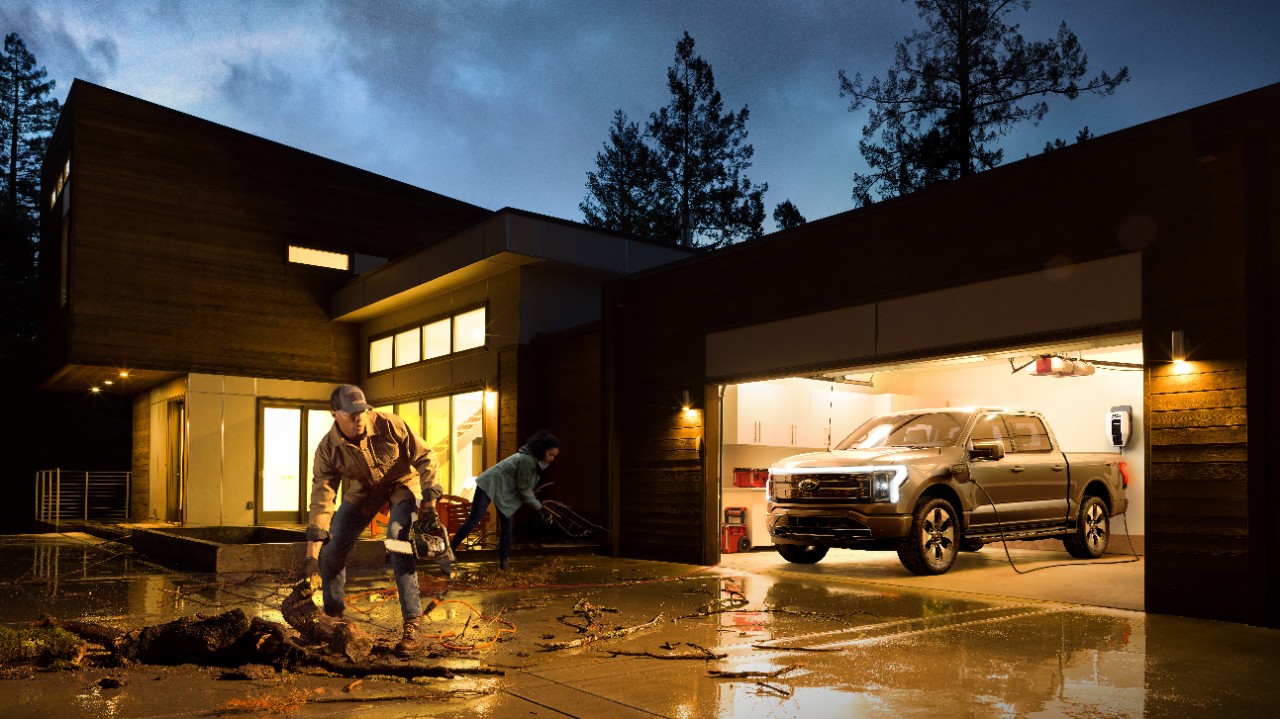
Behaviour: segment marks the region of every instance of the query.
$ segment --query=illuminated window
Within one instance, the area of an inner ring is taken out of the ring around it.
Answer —
[[[423,329],[423,355],[424,359],[430,359],[447,355],[452,351],[451,338],[451,319],[445,319],[426,325]]]
[[[288,248],[288,262],[293,263],[346,271],[350,269],[350,256],[345,254],[291,245]]]
[[[485,308],[481,308],[457,315],[454,319],[454,352],[485,346]]]
[[[395,365],[400,366],[419,362],[422,358],[422,344],[420,340],[420,328],[414,328],[395,335]]]
[[[486,309],[482,307],[369,341],[370,355],[369,372],[373,373],[442,357],[458,352],[483,347],[486,343]]]
[[[370,343],[369,372],[374,373],[392,368],[394,358],[393,354],[394,344],[393,346],[394,337],[390,336],[375,340]]]

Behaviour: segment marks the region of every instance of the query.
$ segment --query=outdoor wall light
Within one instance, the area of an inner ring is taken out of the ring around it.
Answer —
[[[1182,330],[1173,330],[1171,338],[1171,358],[1173,362],[1173,373],[1182,375],[1189,374],[1193,368],[1187,360],[1187,354],[1185,332]]]

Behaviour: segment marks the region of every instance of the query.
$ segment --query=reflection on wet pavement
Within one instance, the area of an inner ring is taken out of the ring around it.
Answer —
[[[517,631],[485,651],[457,654],[434,647],[441,658],[478,661],[504,670],[504,676],[409,682],[371,677],[347,692],[349,680],[299,670],[258,680],[222,681],[217,668],[140,666],[36,672],[33,678],[0,680],[0,717],[120,717],[215,716],[234,698],[293,692],[308,699],[289,716],[546,717],[964,717],[1273,717],[1279,703],[1280,631],[1069,603],[858,582],[858,577],[775,572],[771,556],[752,557],[752,564],[709,568],[592,556],[516,560],[509,575],[463,556],[451,587],[424,567],[423,594],[452,599],[430,613],[427,634],[468,631],[478,640],[497,626],[477,615],[509,622]],[[174,572],[135,556],[127,546],[77,534],[0,537],[0,622],[13,629],[44,614],[133,628],[199,612],[216,613],[236,607],[278,622],[284,574],[224,575]],[[388,571],[353,574],[349,614],[385,643],[393,642],[400,622]],[[544,645],[580,637],[572,608],[582,599],[607,610],[600,620],[608,629],[635,626],[663,616],[653,628],[577,648],[548,651]],[[481,693],[466,699],[382,701],[387,697],[462,689]],[[103,676],[123,681],[118,689],[98,685]],[[702,652],[722,658],[687,658]]]

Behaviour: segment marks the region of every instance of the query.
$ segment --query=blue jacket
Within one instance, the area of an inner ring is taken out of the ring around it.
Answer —
[[[490,498],[503,515],[510,516],[523,504],[527,504],[536,510],[541,510],[541,502],[535,497],[533,490],[541,475],[541,469],[537,460],[526,446],[521,446],[517,452],[482,472],[477,479],[476,483]]]

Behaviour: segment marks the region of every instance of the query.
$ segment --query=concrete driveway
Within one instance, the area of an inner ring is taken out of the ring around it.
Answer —
[[[372,677],[357,681],[307,670],[250,673],[252,678],[229,679],[226,668],[141,666],[10,673],[0,684],[0,717],[195,717],[279,714],[300,717],[668,717],[672,718],[857,716],[862,717],[1273,717],[1280,702],[1280,630],[1145,614],[1131,604],[1141,601],[1141,563],[1070,566],[1018,575],[999,550],[963,555],[953,572],[933,579],[908,576],[892,555],[837,551],[817,565],[788,565],[770,551],[726,556],[717,568],[588,556],[516,558],[511,573],[499,573],[490,562],[466,562],[448,585],[427,567],[422,573],[423,592],[447,600],[432,610],[427,632],[437,637],[422,658],[459,667],[488,666],[500,674],[409,681]],[[0,624],[13,629],[44,614],[134,628],[200,612],[215,613],[238,607],[253,615],[278,620],[285,576],[188,574],[153,565],[123,546],[82,534],[0,536]],[[348,614],[388,647],[398,636],[399,616],[388,572],[372,571],[351,578]],[[546,648],[584,638],[583,600],[596,609],[597,633],[651,623],[647,629],[573,648]],[[1067,560],[1065,554],[1012,552],[1020,569]],[[446,649],[444,644],[479,646],[474,652]],[[1088,604],[1071,596],[1104,597]]]

